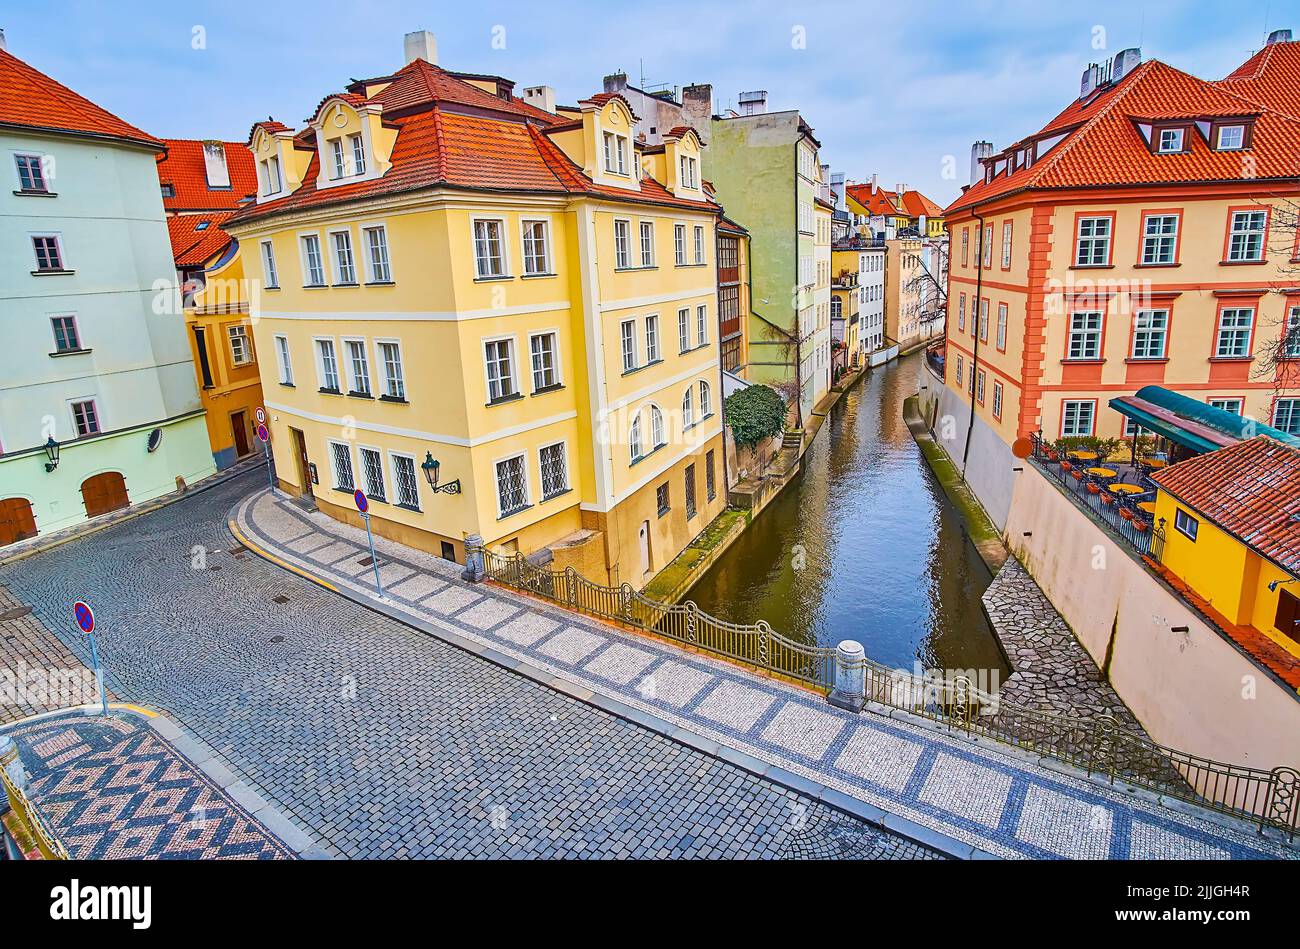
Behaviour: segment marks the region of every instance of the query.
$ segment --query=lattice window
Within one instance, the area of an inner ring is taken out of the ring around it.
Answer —
[[[382,457],[379,451],[367,448],[359,448],[359,452],[366,485],[367,496],[371,499],[381,501],[387,501],[382,461]]]
[[[565,455],[565,447],[563,442],[541,448],[539,453],[543,499],[553,497],[568,490],[567,470]]]
[[[335,482],[335,486],[340,489],[351,491],[355,490],[355,486],[352,462],[350,450],[347,445],[340,443],[330,442]]]
[[[392,455],[397,494],[397,503],[401,506],[419,510],[418,486],[415,463],[413,457],[398,455]]]

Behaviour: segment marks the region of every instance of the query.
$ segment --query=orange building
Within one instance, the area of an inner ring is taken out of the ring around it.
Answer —
[[[206,412],[209,440],[218,469],[225,468],[257,451],[254,411],[261,404],[262,391],[249,315],[250,288],[246,281],[239,243],[221,228],[235,210],[254,201],[258,183],[253,158],[243,143],[164,139],[168,152],[159,156],[158,171],[178,280],[183,289],[183,305],[202,405]]]
[[[1040,130],[995,154],[973,151],[972,182],[945,212],[952,239],[945,379],[939,415],[949,420],[941,437],[997,523],[1005,524],[1016,464],[1009,447],[1019,435],[1129,437],[1134,429],[1106,401],[1155,383],[1292,433],[1300,433],[1300,400],[1265,355],[1291,326],[1300,326],[1300,293],[1293,273],[1297,252],[1294,201],[1300,194],[1300,122],[1295,105],[1300,49],[1284,35],[1223,82],[1206,82],[1129,49],[1083,73],[1080,96]]]

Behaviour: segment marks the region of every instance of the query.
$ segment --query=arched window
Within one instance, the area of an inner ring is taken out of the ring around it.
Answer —
[[[659,448],[666,444],[663,414],[661,410],[655,405],[650,405],[651,430],[652,442],[655,449]]]
[[[684,395],[682,405],[682,412],[683,428],[689,427],[694,424],[693,392],[692,388],[688,387]]]
[[[631,460],[636,461],[642,456],[641,435],[640,416],[639,413],[632,421],[629,433],[629,445]]]
[[[708,382],[700,381],[700,408],[701,418],[706,418],[712,414],[711,401],[711,388]]]

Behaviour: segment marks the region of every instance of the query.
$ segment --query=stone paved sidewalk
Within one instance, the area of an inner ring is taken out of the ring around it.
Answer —
[[[1295,857],[1292,850],[1237,825],[1208,819],[1189,809],[1166,808],[1156,802],[943,732],[874,713],[856,715],[828,706],[824,698],[487,584],[473,585],[460,580],[458,566],[381,538],[375,538],[386,597],[376,597],[365,533],[260,491],[241,502],[232,513],[232,527],[256,550],[323,581],[342,594],[457,643],[475,644],[478,650],[570,694],[622,710],[633,720],[662,722],[670,736],[705,740],[719,756],[790,775],[824,789],[823,798],[841,795],[879,810],[881,823],[899,822],[967,847],[969,852],[1009,857],[1142,859]]]
[[[1000,699],[1018,707],[1062,714],[1086,720],[1108,715],[1127,730],[1146,732],[1105,678],[1070,628],[1019,561],[1010,556],[983,595],[984,607],[1013,667],[1013,673],[1002,686]]]

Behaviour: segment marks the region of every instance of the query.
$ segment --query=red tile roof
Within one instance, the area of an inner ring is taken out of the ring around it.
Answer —
[[[0,126],[74,133],[124,141],[161,149],[161,142],[57,82],[6,51],[0,49]]]
[[[928,218],[943,216],[943,209],[923,194],[915,190],[906,190],[901,197],[901,204],[904,211],[911,217],[919,217],[923,215]]]
[[[1280,443],[1264,435],[1180,462],[1154,474],[1153,479],[1160,487],[1265,558],[1272,561],[1293,575],[1300,575],[1300,450]]]
[[[548,117],[558,127],[566,126],[554,116],[517,101],[508,102],[459,79],[422,60],[415,60],[393,77],[390,84],[366,100],[383,106],[384,120],[398,130],[389,169],[382,177],[324,189],[317,189],[318,157],[313,151],[302,185],[293,193],[277,200],[236,210],[229,221],[247,221],[279,212],[443,185],[476,190],[592,194],[625,200],[716,210],[715,202],[679,199],[651,179],[642,179],[639,192],[594,184],[542,131],[552,125],[535,122],[533,113]]]
[[[168,230],[176,266],[181,268],[202,267],[223,252],[232,240],[219,226],[230,216],[229,212],[216,213],[171,215],[167,219]]]
[[[240,206],[240,200],[256,193],[258,185],[254,159],[245,144],[234,142],[222,142],[231,184],[229,188],[221,189],[208,188],[204,156],[204,143],[196,140],[163,139],[168,153],[157,160],[160,183],[172,185],[173,197],[164,197],[163,201],[166,211],[234,210]]]
[[[877,215],[897,215],[907,213],[900,210],[898,203],[898,195],[894,192],[885,190],[878,187],[873,192],[869,184],[849,185],[847,189],[848,194],[870,214]]]
[[[1286,42],[1266,46],[1219,84],[1229,91],[1295,118],[1300,118],[1300,42]]]
[[[1153,59],[1137,66],[1117,83],[1104,88],[1084,103],[1074,102],[1031,139],[1063,134],[1064,139],[1040,156],[1032,166],[974,184],[948,207],[946,214],[1022,190],[1248,180],[1241,153],[1213,150],[1195,129],[1187,136],[1189,150],[1181,154],[1154,154],[1138,129],[1138,123],[1151,120],[1244,117],[1256,119],[1249,153],[1254,159],[1253,179],[1296,179],[1300,174],[1293,157],[1300,146],[1300,123],[1233,92],[1224,84],[1204,81]]]

